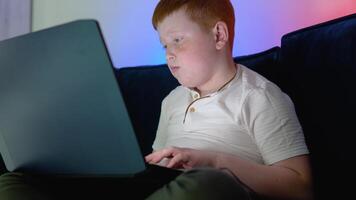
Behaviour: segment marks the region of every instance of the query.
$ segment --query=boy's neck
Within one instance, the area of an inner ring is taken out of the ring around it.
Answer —
[[[211,79],[208,84],[204,85],[203,86],[194,88],[200,95],[202,97],[203,97],[218,91],[234,78],[237,72],[237,67],[233,59],[232,59],[227,62],[223,64],[225,66],[218,66],[220,70],[218,70],[216,74]]]

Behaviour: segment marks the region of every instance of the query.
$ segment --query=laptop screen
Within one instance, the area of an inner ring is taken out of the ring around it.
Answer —
[[[0,42],[0,150],[6,166],[9,171],[26,171],[34,173],[69,174],[82,175],[113,175],[124,176],[145,170],[145,164],[129,117],[115,77],[112,64],[98,23],[94,20],[79,20],[21,36]]]

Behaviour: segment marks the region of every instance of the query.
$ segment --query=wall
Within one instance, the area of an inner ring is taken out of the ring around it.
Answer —
[[[164,52],[159,42],[158,37],[151,25],[151,17],[155,6],[159,0],[129,0],[131,1],[117,0],[33,0],[33,25],[32,27],[34,31],[58,24],[64,23],[75,19],[94,18],[98,20],[103,30],[104,36],[106,41],[115,66],[117,67],[165,63]],[[356,0],[247,0],[232,0],[236,13],[236,39],[234,45],[234,55],[244,55],[259,52],[280,44],[280,39],[282,35],[291,31],[349,14],[356,13]]]
[[[0,41],[6,39],[27,33],[31,31],[31,10],[32,12],[31,4],[31,0],[0,0]]]

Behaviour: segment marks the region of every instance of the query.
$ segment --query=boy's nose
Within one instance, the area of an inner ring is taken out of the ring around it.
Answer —
[[[168,62],[171,62],[175,60],[175,55],[167,50],[166,54],[166,58]]]

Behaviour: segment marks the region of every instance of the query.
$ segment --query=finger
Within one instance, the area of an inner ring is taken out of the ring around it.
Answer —
[[[160,158],[160,152],[156,152],[149,155],[145,157],[147,158],[145,158],[148,163],[154,163],[159,162]]]
[[[159,151],[154,150],[154,151],[147,155],[145,157],[146,162],[148,162],[152,160],[152,158],[154,158]]]
[[[152,160],[152,156],[153,158],[154,156],[152,152],[150,155],[149,153],[146,157],[145,155],[145,160],[146,162],[150,162]]]
[[[162,149],[164,150],[157,151],[153,153],[148,156],[147,160],[149,160],[149,163],[156,163],[160,162],[163,158],[168,158],[172,157],[172,154],[174,150],[172,148],[168,148],[166,149]]]
[[[192,169],[193,167],[190,163],[190,162],[186,163],[183,163],[182,166],[184,169]]]
[[[180,164],[185,162],[184,157],[185,156],[181,153],[176,155],[169,161],[169,162],[167,166],[169,168],[175,168],[177,166],[182,165]]]

